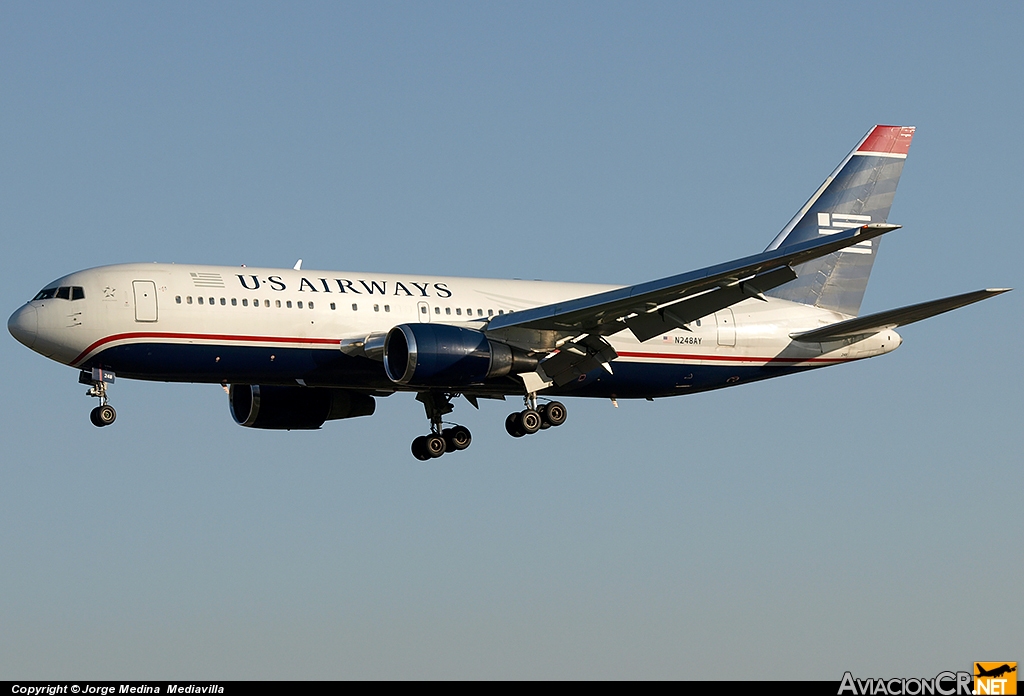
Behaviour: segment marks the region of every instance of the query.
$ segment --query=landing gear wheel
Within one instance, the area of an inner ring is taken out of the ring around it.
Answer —
[[[542,416],[547,423],[552,426],[558,426],[564,423],[567,417],[567,408],[560,402],[554,401],[547,404],[543,407]]]
[[[413,440],[411,448],[412,453],[417,460],[424,461],[431,459],[431,455],[426,451],[426,444],[427,436],[419,436]]]
[[[430,435],[425,437],[424,444],[424,450],[430,458],[437,458],[442,456],[446,451],[446,445],[445,440],[442,436],[435,434]]]
[[[541,417],[541,424],[540,429],[544,430],[548,429],[553,426],[548,421],[546,417],[546,404],[542,404],[537,407],[537,411]]]
[[[535,433],[541,428],[542,420],[540,414],[536,411],[532,409],[527,409],[517,414],[517,424],[520,430],[525,434],[531,434]]]
[[[464,426],[457,426],[442,431],[442,436],[444,437],[447,451],[458,451],[465,450],[471,444],[472,438],[470,431]]]
[[[506,419],[505,424],[505,428],[509,435],[516,438],[523,437],[526,433],[522,431],[518,423],[520,413],[510,413]]]
[[[98,427],[104,427],[113,423],[116,418],[116,412],[114,408],[108,404],[95,407],[90,414],[90,419],[93,424]]]

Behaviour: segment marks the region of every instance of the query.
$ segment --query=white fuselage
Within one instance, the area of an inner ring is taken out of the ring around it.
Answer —
[[[107,367],[128,378],[225,383],[265,378],[266,382],[400,389],[365,359],[349,380],[340,341],[385,332],[400,324],[423,322],[453,324],[484,330],[490,317],[606,291],[617,286],[534,281],[163,264],[125,264],[79,271],[46,286],[83,288],[84,299],[47,298],[30,301],[11,317],[9,329],[24,344],[55,361],[76,367]],[[640,343],[626,330],[608,338],[620,357],[613,362],[613,373],[582,377],[579,384],[556,392],[584,396],[664,396],[721,387],[785,373],[879,355],[897,348],[901,340],[894,330],[828,344],[794,342],[789,335],[850,318],[842,314],[784,300],[751,298],[679,329]],[[497,391],[523,392],[510,381]]]

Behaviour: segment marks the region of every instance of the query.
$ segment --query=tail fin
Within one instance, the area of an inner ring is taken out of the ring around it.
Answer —
[[[866,224],[886,221],[915,129],[911,127],[877,125],[865,136],[779,234],[766,250],[773,250]],[[881,239],[875,238],[797,267],[798,279],[765,293],[772,296],[857,316]]]

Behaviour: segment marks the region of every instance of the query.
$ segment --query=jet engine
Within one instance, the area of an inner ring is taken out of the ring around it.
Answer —
[[[384,364],[387,375],[396,383],[413,386],[459,387],[515,373],[535,370],[539,360],[506,344],[490,340],[480,331],[451,325],[420,323],[399,325],[389,331],[384,342]]]
[[[240,426],[279,430],[306,430],[319,429],[325,421],[371,415],[375,412],[375,402],[372,396],[343,389],[253,385],[233,385],[229,389],[229,404],[233,418]]]

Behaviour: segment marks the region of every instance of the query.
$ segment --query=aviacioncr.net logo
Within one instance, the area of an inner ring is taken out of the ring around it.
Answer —
[[[877,695],[900,696],[972,696],[971,679],[971,672],[961,671],[956,672],[948,671],[941,672],[933,678],[892,678],[888,679],[876,678],[856,679],[850,671],[844,673],[837,695],[851,694],[855,696],[873,696]]]

